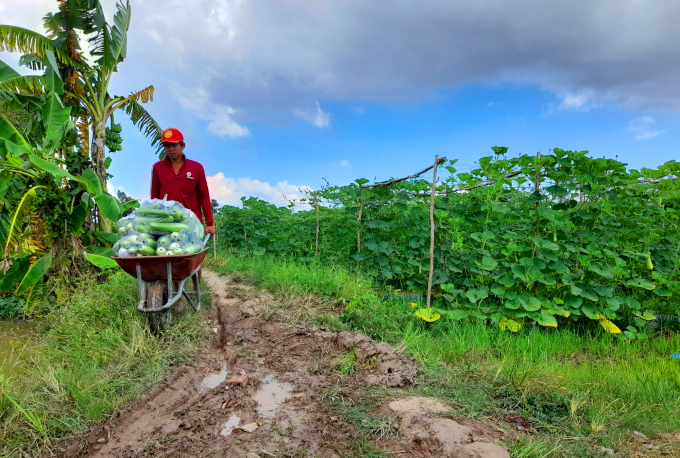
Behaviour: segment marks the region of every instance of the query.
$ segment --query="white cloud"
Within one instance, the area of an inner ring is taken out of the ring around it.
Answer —
[[[147,36],[152,40],[160,44],[164,43],[163,42],[163,39],[157,31],[153,29],[150,29],[146,31]]]
[[[318,101],[316,103],[315,109],[308,110],[298,109],[294,109],[293,113],[300,118],[320,128],[330,127],[330,117],[328,113],[323,112]]]
[[[652,117],[648,116],[643,116],[632,120],[629,124],[628,131],[635,134],[634,138],[640,140],[644,140],[656,137],[664,132],[659,130],[652,130],[656,122]]]
[[[294,185],[290,184],[286,181],[280,182],[273,186],[266,182],[262,182],[248,178],[240,178],[236,179],[227,177],[221,172],[216,175],[206,177],[211,198],[217,200],[221,205],[225,205],[241,206],[240,198],[254,196],[279,206],[285,206],[290,201],[296,203],[296,207],[304,208],[308,206],[300,204],[301,199],[306,198],[305,191],[310,191],[313,189],[306,185]]]
[[[348,160],[343,160],[342,159],[341,164],[343,167],[348,166]]]
[[[561,110],[565,110],[588,111],[594,108],[600,108],[603,104],[597,100],[597,95],[591,90],[583,90],[573,93],[569,92],[562,96],[562,101],[558,108]]]
[[[331,119],[316,101],[348,101],[357,107],[369,102],[394,103],[430,98],[437,91],[474,83],[520,82],[540,86],[559,97],[555,110],[589,110],[604,101],[643,110],[666,109],[680,111],[680,27],[680,2],[644,0],[574,0],[567,2],[547,2],[543,0],[461,0],[454,2],[402,0],[386,8],[383,3],[360,0],[319,0],[312,2],[249,0],[146,0],[134,2],[126,69],[116,76],[115,85],[131,91],[142,81],[155,84],[160,104],[164,89],[202,87],[209,102],[203,118],[213,123],[212,129],[226,136],[246,136],[245,123],[285,124],[296,116],[319,127],[330,127]],[[56,7],[54,0],[1,0],[0,23],[16,24],[42,32],[41,18]],[[101,0],[109,19],[115,10],[115,0]],[[184,108],[189,113],[200,113],[199,109]],[[167,61],[175,52],[177,61]]]
[[[199,89],[192,91],[176,88],[173,92],[182,107],[200,119],[210,121],[207,127],[208,131],[218,136],[239,137],[249,136],[250,132],[247,128],[242,126],[233,120],[232,117],[237,111],[233,107],[215,104],[208,100],[207,94],[204,89]]]

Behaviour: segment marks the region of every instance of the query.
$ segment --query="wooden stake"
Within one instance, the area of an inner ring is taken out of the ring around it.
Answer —
[[[361,224],[363,205],[363,189],[362,185],[359,186],[360,190],[360,206],[358,215],[357,220]],[[357,250],[359,255],[361,252],[361,241],[360,237],[361,229],[361,225],[359,224],[357,228]],[[357,267],[359,267],[360,261],[357,261]]]
[[[535,191],[539,193],[540,187],[540,164],[537,163],[536,172]],[[539,237],[539,216],[537,212],[535,223],[536,227],[536,241]],[[534,290],[535,296],[538,295],[538,281],[535,281],[534,286]],[[539,249],[537,245],[534,252],[534,257],[538,257]],[[541,154],[539,151],[537,154],[537,159],[541,159]],[[536,202],[535,207],[537,211],[539,207],[539,202]]]
[[[428,282],[427,299],[427,308],[430,308],[431,304],[431,296],[434,265],[434,242],[435,234],[434,211],[434,204],[436,189],[436,182],[437,166],[439,162],[439,158],[438,154],[435,158],[435,163],[433,171],[433,181],[430,202],[430,221],[431,229],[430,233],[431,237],[430,244],[430,266]]]
[[[245,245],[246,251],[248,246],[247,241],[246,219],[245,212],[245,202],[242,202],[243,212],[243,225],[244,235]]]
[[[536,170],[535,187],[535,191],[539,192],[540,188],[540,165],[537,164]],[[539,237],[539,226],[538,228],[539,220],[539,216],[537,213],[535,222],[536,230],[536,239],[540,238]],[[538,246],[535,247],[534,257],[538,256]],[[539,202],[536,201],[535,208],[537,211],[539,207]],[[539,151],[537,154],[537,159],[541,159],[541,154]]]
[[[316,191],[314,194],[315,198],[316,218],[316,241],[315,256],[318,256],[319,238],[319,218],[318,197],[316,193]]]

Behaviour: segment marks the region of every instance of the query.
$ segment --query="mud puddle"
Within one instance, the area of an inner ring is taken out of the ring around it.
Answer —
[[[228,374],[227,367],[227,363],[223,361],[222,367],[219,373],[214,373],[204,377],[201,383],[201,388],[211,389],[216,387],[225,381]]]
[[[260,387],[254,398],[258,404],[257,410],[260,418],[271,418],[275,416],[275,413],[283,402],[291,397],[291,391],[293,387],[288,383],[277,381],[273,374],[269,374],[263,379]]]
[[[375,343],[365,336],[353,333],[337,334],[315,330],[292,328],[257,318],[272,296],[255,297],[248,287],[204,269],[203,277],[217,296],[213,301],[214,319],[209,323],[213,337],[211,343],[194,366],[179,369],[165,382],[131,406],[110,424],[92,431],[86,440],[75,440],[52,450],[57,457],[137,458],[151,456],[178,457],[239,457],[290,456],[339,457],[356,456],[352,444],[363,433],[320,401],[318,394],[341,388],[351,390],[370,384],[405,387],[412,383],[416,374],[414,365],[388,345]],[[375,448],[400,452],[399,456],[443,456],[438,452],[423,449],[415,442],[396,435],[376,443]],[[335,368],[353,350],[360,365],[353,376],[342,376]]]

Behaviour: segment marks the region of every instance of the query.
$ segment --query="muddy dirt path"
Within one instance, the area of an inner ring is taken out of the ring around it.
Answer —
[[[160,456],[167,457],[346,457],[360,455],[355,442],[359,434],[355,427],[323,402],[323,394],[339,387],[344,389],[369,385],[407,387],[413,382],[417,372],[414,364],[387,344],[372,342],[367,336],[346,332],[337,334],[315,329],[299,329],[262,320],[256,316],[272,297],[264,293],[257,293],[249,286],[205,270],[202,276],[213,292],[213,319],[206,323],[212,330],[213,338],[195,365],[178,370],[165,382],[131,406],[109,425],[94,429],[87,439],[67,444],[57,456],[107,458]],[[371,446],[397,456],[507,457],[507,451],[488,443],[501,437],[490,429],[464,426],[450,420],[423,414],[423,410],[447,410],[443,405],[435,409],[427,404],[402,403],[383,406],[377,414],[401,419],[400,434],[394,434],[382,440],[371,440]],[[353,375],[342,375],[342,364],[352,358],[358,368]]]

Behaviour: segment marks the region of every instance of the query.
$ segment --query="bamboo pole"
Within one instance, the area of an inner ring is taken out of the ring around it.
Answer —
[[[363,205],[363,189],[362,185],[359,186],[360,192],[360,206],[358,215],[357,220],[359,224],[357,228],[357,249],[359,255],[361,252],[361,241],[360,237],[361,231],[361,224]],[[357,268],[359,267],[360,261],[357,261]]]
[[[540,165],[537,161],[536,171],[535,190],[538,193],[540,189]],[[535,205],[537,213],[535,222],[536,230],[536,240],[540,239],[539,238],[539,218],[538,211],[540,202],[538,200]],[[536,280],[534,284],[534,293],[536,297],[538,294],[538,280]],[[538,256],[539,248],[537,244],[534,253],[534,258]],[[537,154],[537,159],[541,159],[541,154],[539,151]]]
[[[430,308],[431,304],[431,296],[434,265],[434,242],[435,234],[434,211],[434,204],[436,189],[436,182],[437,166],[439,162],[439,157],[438,154],[435,158],[435,162],[433,170],[433,181],[430,202],[430,222],[431,228],[430,233],[431,237],[430,242],[430,264],[427,295],[427,308]]]
[[[245,202],[242,201],[243,215],[243,223],[244,237],[245,245],[246,251],[248,247],[247,238],[246,222],[245,209]]]
[[[537,162],[536,172],[535,185],[535,190],[537,193],[540,189],[540,167]],[[535,219],[536,233],[536,239],[540,238],[539,237],[539,217],[538,212]],[[534,257],[538,256],[538,246],[535,247]],[[538,210],[539,208],[539,202],[537,201],[535,205],[535,209]],[[541,159],[541,154],[539,151],[537,154],[537,159]]]
[[[314,194],[315,198],[316,220],[316,241],[315,256],[318,256],[319,240],[319,215],[318,200],[318,196],[316,192]]]

